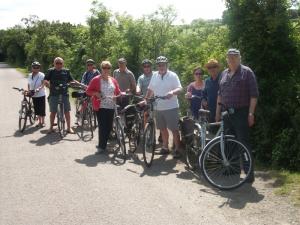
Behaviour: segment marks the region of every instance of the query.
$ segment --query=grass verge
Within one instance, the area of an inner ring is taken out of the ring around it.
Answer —
[[[261,164],[257,162],[256,163],[255,167],[257,171],[262,171],[267,174],[268,177],[274,180],[274,182],[272,182],[272,187],[275,188],[275,194],[278,195],[282,196],[286,196],[290,199],[292,204],[298,207],[300,207],[300,172],[293,172],[285,170],[279,170],[268,167],[266,167]]]
[[[300,172],[279,171],[272,170],[270,173],[272,177],[276,179],[277,183],[279,184],[275,191],[275,194],[290,197],[292,202],[295,206],[300,207]]]
[[[17,67],[16,70],[24,75],[24,77],[28,77],[27,76],[29,72],[26,68],[23,68]]]

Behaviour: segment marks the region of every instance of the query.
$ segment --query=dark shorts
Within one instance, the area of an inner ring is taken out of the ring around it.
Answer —
[[[45,113],[45,100],[46,96],[42,96],[40,97],[33,97],[32,100],[33,102],[35,115],[39,116],[43,116],[47,115]]]
[[[57,112],[57,108],[59,97],[60,96],[49,96],[48,99],[49,104],[50,112]],[[71,110],[70,102],[69,100],[69,96],[63,96],[64,110],[66,112],[72,111]]]

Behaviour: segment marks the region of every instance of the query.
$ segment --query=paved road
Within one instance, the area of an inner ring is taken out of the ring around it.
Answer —
[[[140,154],[132,157],[123,165],[118,164],[110,155],[94,156],[96,141],[84,142],[80,141],[76,135],[68,135],[64,140],[60,140],[58,134],[46,135],[46,128],[40,129],[30,127],[21,135],[17,130],[17,121],[19,102],[21,98],[20,94],[10,88],[14,86],[25,87],[26,79],[13,68],[5,68],[5,64],[0,64],[0,125],[0,225],[37,224],[128,224],[132,225],[149,224],[198,224],[296,224],[300,224],[300,211],[289,204],[288,199],[274,196],[273,191],[274,182],[265,174],[257,172],[256,181],[252,186],[246,185],[237,190],[229,192],[224,192],[213,189],[195,174],[186,170],[184,164],[176,161],[169,157],[155,156],[152,169],[144,168]]]

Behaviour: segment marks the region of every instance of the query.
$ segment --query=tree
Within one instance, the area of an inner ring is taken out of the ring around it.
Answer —
[[[255,148],[258,158],[265,162],[271,162],[278,166],[293,169],[300,169],[300,153],[299,149],[300,143],[299,133],[300,119],[299,114],[300,106],[297,98],[296,85],[300,83],[297,75],[299,72],[299,56],[297,53],[295,42],[291,37],[292,33],[291,24],[288,17],[289,2],[285,0],[263,0],[259,1],[251,0],[227,0],[226,3],[228,10],[224,15],[224,19],[229,27],[229,39],[232,47],[236,47],[241,50],[243,62],[251,67],[257,75],[260,93],[257,117],[257,125],[254,131],[254,136]]]

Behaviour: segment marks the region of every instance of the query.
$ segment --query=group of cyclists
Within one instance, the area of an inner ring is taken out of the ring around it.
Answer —
[[[153,65],[152,60],[144,59],[141,64],[144,73],[139,76],[136,83],[134,74],[127,67],[127,60],[121,57],[118,61],[118,69],[112,71],[112,64],[108,61],[101,61],[100,66],[101,70],[97,71],[95,61],[91,59],[86,60],[87,71],[82,76],[81,82],[76,81],[68,70],[64,68],[64,60],[58,56],[54,60],[54,67],[48,70],[45,76],[40,70],[41,65],[37,62],[32,62],[32,71],[28,79],[28,90],[35,90],[35,95],[33,96],[34,110],[39,119],[38,127],[44,127],[46,86],[50,91],[48,98],[50,113],[50,124],[49,133],[54,132],[54,121],[57,108],[58,96],[55,86],[60,83],[66,84],[71,83],[80,84],[86,88],[86,94],[91,97],[94,111],[96,112],[98,123],[98,142],[96,154],[100,154],[106,151],[108,139],[112,128],[115,102],[123,108],[130,103],[128,99],[121,97],[124,92],[142,96],[144,100],[138,104],[145,104],[151,96],[165,96],[157,102],[155,112],[156,125],[160,132],[162,143],[160,154],[169,154],[169,131],[172,132],[174,144],[173,157],[177,159],[181,155],[180,142],[180,136],[178,124],[179,120],[179,105],[178,96],[182,91],[182,86],[177,74],[169,69],[168,59],[164,56],[159,56],[155,61],[156,71],[152,71]],[[225,109],[231,112],[230,120],[224,122],[228,132],[234,135],[249,148],[249,129],[254,123],[254,116],[258,95],[258,90],[255,75],[251,69],[241,64],[241,58],[240,51],[236,49],[230,49],[226,52],[228,68],[221,72],[221,67],[217,59],[211,59],[204,65],[210,76],[204,81],[204,69],[197,66],[192,72],[194,81],[187,86],[185,96],[190,102],[190,111],[196,120],[200,108],[204,108],[210,111],[209,122],[219,121],[221,113]],[[68,133],[74,133],[70,121],[70,103],[67,89],[64,94],[64,109]],[[251,184],[254,180],[254,171],[248,179]],[[193,99],[192,96],[199,96]]]

